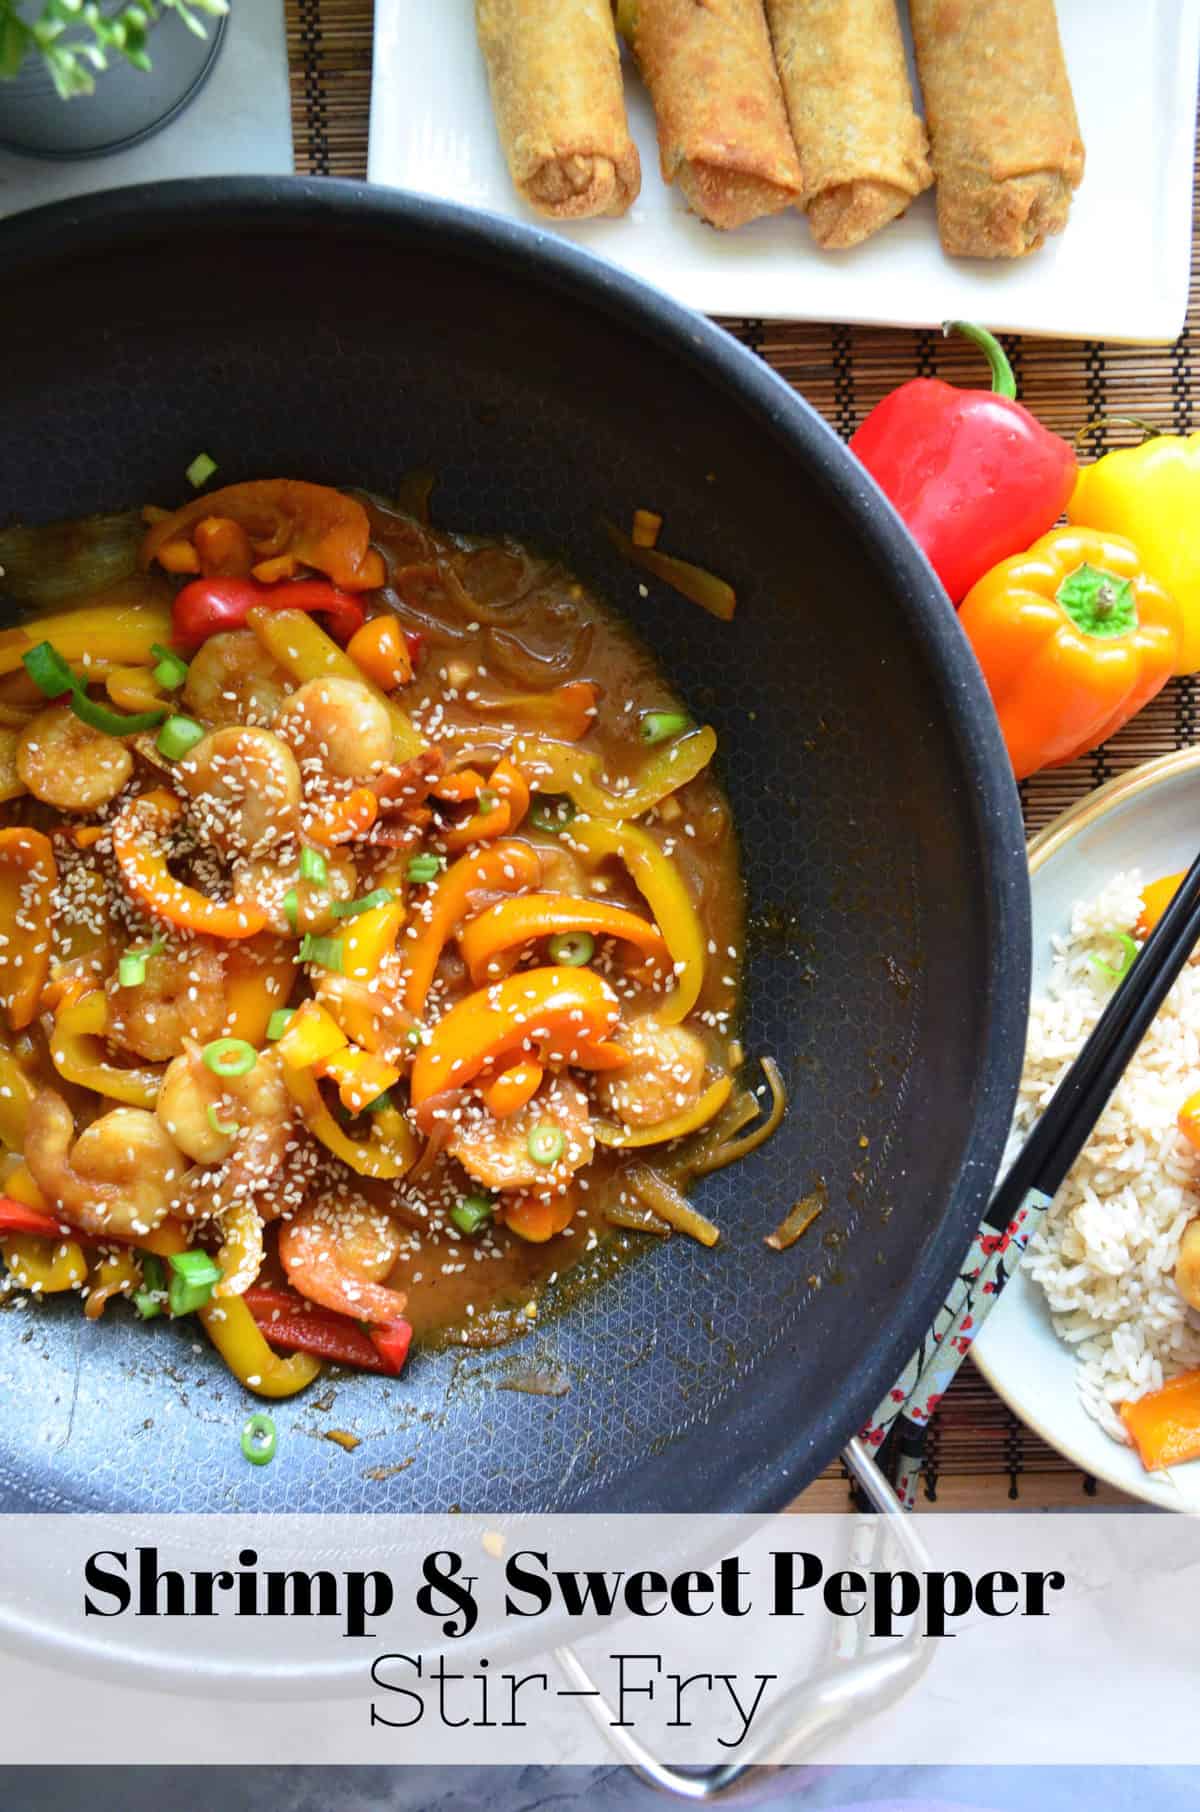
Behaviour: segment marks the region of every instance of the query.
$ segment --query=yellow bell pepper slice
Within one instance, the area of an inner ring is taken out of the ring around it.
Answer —
[[[9,1271],[20,1286],[39,1294],[54,1294],[81,1287],[88,1275],[87,1261],[81,1247],[74,1241],[27,1234],[8,1234],[0,1244],[0,1252]]]
[[[142,665],[123,665],[112,668],[105,676],[105,688],[112,703],[121,710],[136,713],[159,709],[170,703],[168,695],[153,676],[153,669]]]
[[[602,783],[604,760],[599,754],[542,738],[517,738],[512,753],[537,792],[569,796],[578,810],[592,816],[623,821],[640,817],[702,772],[712,760],[717,744],[716,732],[708,726],[691,729],[659,749],[646,761],[635,784],[621,793],[610,792]]]
[[[600,1144],[613,1148],[630,1149],[663,1143],[692,1133],[712,1120],[725,1104],[733,1089],[732,1077],[722,1076],[708,1086],[693,1105],[676,1115],[655,1125],[632,1128],[601,1121],[593,1122],[594,1135]]]
[[[563,834],[564,843],[598,859],[613,855],[622,860],[648,905],[665,940],[675,967],[676,986],[656,1010],[656,1018],[665,1025],[675,1025],[683,1021],[696,1005],[702,986],[705,968],[705,939],[701,924],[678,869],[645,830],[627,823],[611,823],[595,818],[575,819]]]
[[[374,1116],[371,1138],[366,1142],[351,1139],[338,1125],[324,1103],[313,1071],[284,1068],[283,1074],[288,1090],[300,1108],[308,1128],[323,1145],[358,1174],[384,1180],[395,1180],[407,1173],[418,1156],[417,1140],[404,1117],[395,1110]]]
[[[275,1049],[286,1067],[299,1070],[307,1070],[328,1059],[347,1044],[347,1038],[332,1016],[314,1000],[307,1000],[300,1006],[275,1045]]]
[[[407,916],[407,909],[403,901],[393,901],[370,909],[350,919],[341,938],[343,953],[342,974],[354,981],[366,981],[374,977],[388,956],[394,951],[397,938]]]
[[[262,1397],[278,1399],[294,1395],[320,1376],[321,1362],[310,1355],[298,1352],[283,1358],[271,1349],[241,1297],[233,1296],[211,1300],[196,1310],[207,1334],[230,1369],[243,1385]]]
[[[89,1320],[98,1319],[103,1313],[109,1299],[117,1294],[129,1296],[142,1285],[142,1268],[131,1249],[124,1248],[106,1253],[99,1261],[93,1274],[90,1287],[85,1298],[84,1313]]]
[[[320,1074],[337,1084],[341,1103],[352,1114],[362,1113],[400,1080],[401,1070],[380,1056],[361,1049],[348,1048],[337,1051],[320,1066]]]
[[[0,1142],[10,1152],[19,1153],[23,1150],[26,1136],[28,1115],[34,1092],[32,1083],[9,1048],[0,1041]],[[39,1200],[29,1205],[40,1206]]]
[[[23,655],[45,640],[70,664],[88,662],[81,670],[89,676],[98,675],[98,663],[148,666],[157,662],[150,645],[170,643],[171,623],[169,608],[151,604],[114,601],[33,619],[18,627],[0,631],[0,676],[21,670]]]
[[[227,954],[225,977],[222,993],[226,1013],[220,1035],[242,1039],[258,1048],[264,1043],[272,1013],[285,1005],[295,980],[296,970],[290,947],[280,938],[267,950],[258,950],[244,944],[234,944]]]
[[[24,795],[27,791],[17,772],[16,755],[19,733],[18,728],[0,728],[0,802],[8,802]]]
[[[161,1086],[163,1067],[144,1066],[121,1068],[109,1062],[102,1041],[108,1025],[108,1001],[102,990],[96,988],[76,999],[66,998],[58,1008],[50,1041],[50,1057],[56,1069],[65,1080],[125,1104],[153,1111]]]
[[[247,622],[265,649],[298,683],[331,676],[351,679],[368,688],[386,708],[392,721],[394,740],[393,758],[398,764],[421,753],[426,745],[402,708],[370,681],[355,661],[304,611],[276,610],[259,606],[248,611]]]
[[[264,1248],[262,1218],[251,1201],[235,1201],[221,1216],[223,1241],[216,1257],[222,1274],[212,1292],[217,1300],[240,1296],[257,1278],[263,1260]]]
[[[50,840],[40,831],[23,827],[0,828],[0,932],[4,933],[0,950],[0,1000],[11,1028],[18,1031],[31,1023],[37,1011],[38,998],[48,976],[51,947],[51,899],[57,883],[57,869]]]

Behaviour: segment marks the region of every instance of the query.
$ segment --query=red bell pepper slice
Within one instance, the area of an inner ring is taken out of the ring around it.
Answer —
[[[283,1350],[308,1352],[332,1362],[387,1375],[398,1375],[406,1360],[412,1337],[411,1325],[401,1319],[368,1333],[351,1319],[324,1310],[308,1310],[303,1299],[288,1289],[253,1284],[242,1297],[267,1341]]]
[[[265,585],[251,578],[212,576],[189,581],[177,594],[172,605],[172,641],[177,648],[191,653],[213,634],[244,627],[250,609],[259,605],[272,609],[298,609],[320,616],[333,639],[344,644],[365,621],[365,611],[357,598],[324,579],[302,579]]]
[[[0,1196],[0,1232],[27,1234],[56,1239],[66,1236],[74,1238],[79,1237],[55,1216],[22,1203],[12,1198]]]

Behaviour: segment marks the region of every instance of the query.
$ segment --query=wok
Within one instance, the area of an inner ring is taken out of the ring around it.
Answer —
[[[792,1097],[784,1129],[749,1160],[706,1179],[697,1199],[725,1232],[712,1252],[681,1237],[649,1250],[514,1349],[419,1354],[399,1382],[349,1375],[274,1409],[281,1448],[271,1467],[248,1468],[237,1445],[247,1400],[194,1330],[115,1315],[85,1324],[73,1299],[0,1315],[0,1486],[4,1507],[157,1510],[756,1509],[780,1506],[824,1466],[862,1422],[913,1349],[965,1251],[999,1162],[1022,1056],[1028,969],[1028,890],[1018,802],[983,683],[943,591],[886,502],[818,415],[727,334],[568,245],[497,219],[345,183],[239,179],[130,188],[18,217],[1,227],[0,515],[35,522],[184,496],[184,467],[201,448],[219,461],[222,482],[279,473],[388,491],[407,467],[436,469],[435,518],[449,527],[512,534],[558,552],[634,622],[697,715],[718,728],[721,773],[737,814],[750,907],[744,1043],[780,1060]],[[733,580],[739,612],[728,626],[623,566],[601,530],[641,504],[665,515],[665,545]],[[819,1178],[830,1202],[812,1233],[780,1255],[762,1237]],[[570,1385],[557,1397],[505,1388],[533,1372]],[[332,1426],[363,1437],[353,1454],[319,1437]]]

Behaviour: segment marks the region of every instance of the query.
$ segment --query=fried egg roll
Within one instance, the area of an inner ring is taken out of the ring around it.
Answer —
[[[803,175],[803,203],[816,243],[827,249],[845,249],[860,243],[905,211],[911,201],[932,183],[924,130],[913,106],[895,0],[766,0],[768,20],[791,128]]]
[[[911,0],[912,26],[936,180],[939,229],[944,250],[955,255],[1014,259],[1034,250],[1066,225],[1073,193],[1083,176],[1084,150],[1052,0]]]
[[[654,104],[663,179],[678,186],[692,210],[717,228],[731,229],[796,203],[801,193],[801,176],[760,0],[621,0],[620,17]]]
[[[513,183],[523,198],[542,215],[563,220],[625,213],[640,191],[640,160],[626,122],[619,50],[610,0],[476,0],[477,33],[488,71],[496,124]]]

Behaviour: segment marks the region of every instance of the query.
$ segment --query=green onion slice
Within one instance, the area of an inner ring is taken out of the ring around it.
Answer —
[[[43,641],[22,656],[22,662],[29,676],[45,696],[53,699],[75,690],[79,683],[70,666],[49,641]]]
[[[574,802],[566,795],[536,795],[528,814],[528,820],[534,827],[547,832],[556,833],[562,830],[572,821],[576,814]]]
[[[151,652],[159,658],[157,664],[153,669],[153,676],[156,682],[167,690],[177,690],[185,683],[188,673],[188,663],[177,653],[159,644],[151,644]]]
[[[376,1114],[384,1111],[394,1106],[390,1092],[385,1090],[382,1094],[368,1103],[362,1111],[368,1114]]]
[[[562,1157],[566,1144],[565,1135],[559,1127],[547,1122],[538,1122],[531,1130],[527,1139],[527,1152],[532,1161],[543,1166],[552,1166]]]
[[[163,756],[171,760],[181,760],[206,734],[202,725],[187,716],[176,714],[168,717],[163,724],[156,741],[156,747]]]
[[[652,711],[642,714],[639,726],[639,737],[644,744],[654,745],[681,735],[689,726],[690,720],[686,714],[678,712]]]
[[[435,879],[440,871],[440,863],[436,856],[429,854],[423,854],[412,857],[407,864],[407,877],[409,881],[418,884],[425,884]]]
[[[171,1255],[169,1261],[172,1273],[168,1289],[168,1304],[173,1315],[186,1315],[207,1304],[211,1298],[213,1287],[221,1278],[223,1272],[206,1251],[194,1249],[180,1254]]]
[[[274,1010],[269,1019],[267,1027],[267,1039],[273,1042],[282,1037],[294,1015],[295,1009],[282,1008]]]
[[[217,464],[207,453],[201,452],[188,464],[185,475],[194,489],[201,489],[217,471]]]
[[[141,1319],[146,1320],[154,1318],[162,1313],[162,1303],[158,1296],[147,1290],[143,1289],[135,1292],[132,1297],[134,1308]]]
[[[1121,982],[1128,974],[1139,953],[1140,947],[1134,938],[1125,932],[1114,929],[1107,934],[1112,940],[1120,945],[1122,950],[1122,960],[1116,967],[1095,954],[1089,960],[1093,968],[1115,984]]]
[[[489,815],[497,809],[500,803],[500,795],[496,790],[489,788],[481,788],[476,799],[478,810],[481,815]]]
[[[241,1449],[244,1456],[251,1464],[266,1465],[274,1458],[277,1448],[277,1432],[275,1423],[269,1415],[260,1412],[252,1415],[246,1420],[241,1433]]]
[[[160,954],[165,948],[165,939],[157,935],[148,946],[141,948],[131,948],[121,955],[118,965],[118,986],[122,988],[140,986],[145,982],[147,961],[150,957]]]
[[[393,890],[384,887],[373,890],[365,896],[346,902],[335,902],[331,908],[332,916],[339,919],[357,916],[379,906],[391,903],[395,897]]]
[[[319,851],[306,846],[301,852],[299,868],[300,879],[327,890],[329,883],[328,867],[325,856]]]
[[[161,1314],[166,1287],[161,1261],[155,1254],[140,1254],[143,1288],[133,1294],[132,1300],[136,1311],[143,1320],[151,1319]]]
[[[282,905],[285,916],[293,933],[297,931],[299,906],[297,890],[290,887],[283,896]]]
[[[244,1039],[228,1037],[216,1040],[203,1047],[202,1060],[211,1072],[221,1078],[235,1078],[246,1074],[254,1068],[257,1061],[257,1053],[252,1045]]]
[[[472,1236],[491,1220],[495,1206],[490,1199],[481,1195],[472,1195],[463,1198],[451,1209],[449,1218],[462,1233]]]
[[[301,941],[298,960],[314,964],[329,971],[342,973],[344,965],[344,951],[340,938],[306,934]]]
[[[590,962],[595,950],[595,941],[592,935],[583,931],[559,934],[549,940],[547,950],[552,962],[568,966],[582,966]]]
[[[240,1129],[237,1122],[224,1123],[220,1120],[218,1110],[215,1104],[211,1103],[206,1107],[206,1117],[208,1125],[216,1134],[227,1137],[231,1137],[237,1134]]]

